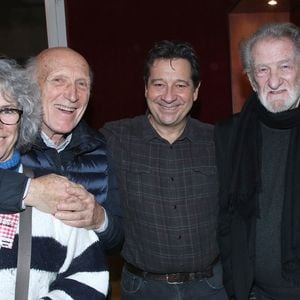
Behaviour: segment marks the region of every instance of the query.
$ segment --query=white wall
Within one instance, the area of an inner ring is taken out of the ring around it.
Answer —
[[[48,44],[49,48],[52,47],[63,46],[67,46],[66,21],[65,23],[65,11],[64,0],[44,0],[45,6],[46,20],[47,28]]]

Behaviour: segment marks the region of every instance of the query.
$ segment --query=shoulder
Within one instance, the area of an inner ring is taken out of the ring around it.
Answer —
[[[78,125],[73,132],[73,133],[75,137],[80,137],[81,140],[89,139],[93,139],[98,141],[102,143],[105,143],[105,138],[103,134],[97,130],[89,126],[85,121],[81,121]]]
[[[91,127],[85,122],[81,121],[76,128],[72,131],[72,138],[68,148],[73,152],[75,148],[77,153],[89,153],[93,152],[94,154],[101,153],[105,153],[107,149],[107,144],[106,139],[102,133],[95,129]]]
[[[240,114],[235,114],[230,118],[222,121],[217,124],[216,123],[215,130],[215,136],[214,134],[215,140],[216,152],[218,157],[223,157],[225,161],[226,160],[228,159],[228,155],[230,155],[232,145],[234,144],[235,139],[237,132],[238,125],[240,117]]]
[[[191,134],[193,138],[193,139],[201,141],[209,141],[213,140],[214,129],[214,125],[207,123],[205,123],[193,118],[190,118],[189,121],[187,128],[188,134]]]
[[[199,131],[199,129],[203,131],[212,132],[213,132],[214,127],[215,126],[209,123],[206,123],[194,118],[190,118],[190,123],[193,128],[197,128]]]
[[[108,139],[112,136],[118,136],[127,135],[133,133],[137,130],[140,130],[144,125],[147,119],[145,115],[141,115],[133,118],[128,118],[110,122],[106,123],[99,131]]]
[[[216,124],[216,128],[225,127],[225,128],[227,127],[231,127],[235,125],[238,121],[240,117],[240,113],[236,113],[234,114],[228,118],[223,120],[222,120]]]
[[[236,129],[240,115],[240,113],[236,113],[238,114],[235,114],[229,118],[221,121],[216,124],[215,129],[215,133],[217,137],[221,135],[226,135],[230,134]]]

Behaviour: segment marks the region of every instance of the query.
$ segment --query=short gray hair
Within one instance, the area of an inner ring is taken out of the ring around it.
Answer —
[[[245,72],[252,76],[253,72],[253,63],[252,50],[256,43],[267,38],[281,39],[284,38],[290,39],[294,44],[296,51],[296,55],[300,57],[300,28],[295,25],[291,23],[270,23],[261,27],[245,41],[242,43],[241,50],[241,58],[243,66]]]
[[[7,101],[16,104],[17,109],[22,109],[23,113],[20,119],[19,128],[19,136],[16,144],[16,148],[23,151],[28,149],[35,139],[40,130],[42,117],[41,111],[40,96],[37,85],[27,78],[26,73],[16,62],[15,60],[4,58],[0,58],[0,93]]]

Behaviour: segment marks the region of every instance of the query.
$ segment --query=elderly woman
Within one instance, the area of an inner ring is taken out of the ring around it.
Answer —
[[[29,274],[28,297],[25,293],[25,299],[105,299],[108,286],[108,276],[103,251],[97,237],[94,232],[67,226],[52,216],[32,208],[31,251],[31,260]],[[0,59],[0,169],[11,169],[22,173],[24,169],[20,161],[20,151],[26,149],[34,139],[39,130],[41,119],[39,97],[36,87],[27,81],[23,71],[12,60]],[[0,299],[15,299],[15,295],[24,294],[27,285],[15,290],[16,283],[19,279],[20,269],[17,265],[18,257],[18,252],[23,253],[18,245],[24,231],[19,230],[20,216],[23,220],[24,212],[20,214],[0,214]]]

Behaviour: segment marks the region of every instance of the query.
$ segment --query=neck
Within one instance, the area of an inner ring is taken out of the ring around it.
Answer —
[[[44,130],[42,130],[43,134],[50,140],[51,140],[52,143],[57,146],[61,145],[65,140],[65,136],[62,134],[60,134],[50,133]]]
[[[180,137],[184,130],[186,125],[186,121],[179,124],[180,125],[174,126],[158,126],[156,122],[153,121],[153,119],[152,115],[149,114],[148,118],[150,123],[155,130],[162,138],[166,140],[171,144],[172,144]]]
[[[53,136],[49,137],[53,143],[57,146],[61,145],[65,140],[65,139],[64,135],[51,135]]]
[[[0,162],[0,169],[17,169],[20,164],[21,161],[20,154],[17,150],[15,150],[11,158],[3,162]]]

